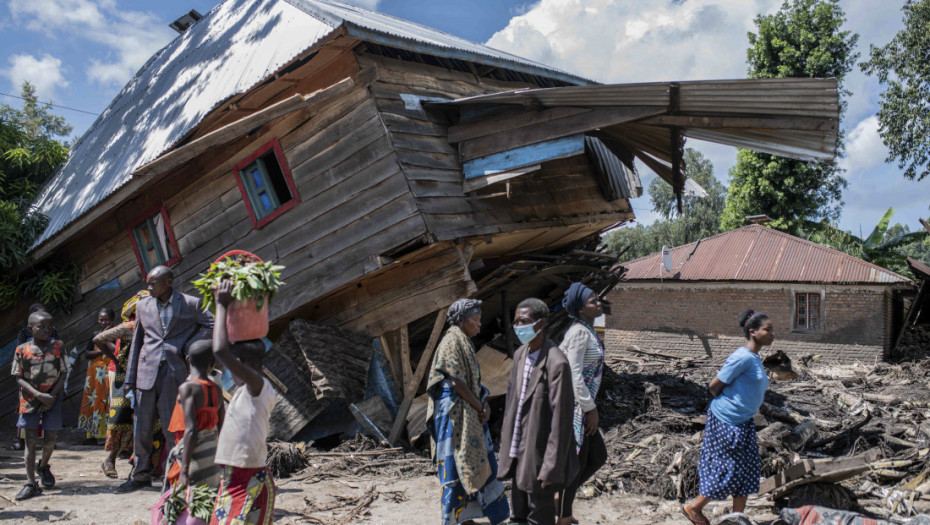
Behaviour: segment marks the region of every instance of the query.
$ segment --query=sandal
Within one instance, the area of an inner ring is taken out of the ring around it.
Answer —
[[[710,520],[709,522],[705,517],[704,521],[692,518],[685,508],[684,505],[680,505],[681,512],[689,521],[693,525],[710,525]]]
[[[15,501],[22,501],[42,494],[42,490],[36,482],[25,484],[23,488],[15,497]]]
[[[106,477],[115,479],[118,478],[118,473],[115,467],[115,465],[108,468],[106,462],[101,463],[101,468]]]

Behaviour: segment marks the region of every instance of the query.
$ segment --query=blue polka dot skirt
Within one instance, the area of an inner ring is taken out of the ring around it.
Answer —
[[[708,498],[722,500],[730,496],[737,497],[746,496],[758,492],[760,483],[761,464],[754,423],[751,419],[739,425],[732,425],[719,419],[708,409],[707,420],[702,442],[699,466],[700,494]]]

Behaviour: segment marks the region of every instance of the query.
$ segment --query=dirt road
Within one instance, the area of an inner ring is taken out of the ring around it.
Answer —
[[[56,487],[33,499],[17,503],[12,500],[25,481],[22,452],[0,451],[0,523],[37,523],[60,522],[72,524],[129,525],[150,523],[150,507],[158,498],[157,488],[153,488],[126,495],[114,495],[111,490],[122,481],[105,478],[99,466],[105,455],[103,448],[72,444],[61,442],[50,464],[59,482]],[[406,480],[375,478],[349,478],[317,482],[279,480],[274,522],[282,524],[315,523],[321,524],[368,523],[373,525],[422,524],[437,524],[439,488],[434,477],[425,476]],[[678,513],[677,503],[649,497],[617,493],[576,502],[576,516],[582,524],[635,524],[669,525],[686,523]],[[118,470],[124,477],[128,471],[127,462],[119,461]],[[759,519],[767,514],[760,510],[750,513]],[[717,514],[723,513],[724,505],[717,505]]]

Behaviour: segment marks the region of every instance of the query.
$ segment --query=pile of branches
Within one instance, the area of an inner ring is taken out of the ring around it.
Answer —
[[[756,418],[764,476],[771,476],[805,460],[820,462],[866,454],[872,462],[858,474],[829,486],[807,487],[781,498],[796,503],[803,494],[836,494],[844,497],[828,498],[834,506],[847,501],[852,510],[867,508],[877,515],[911,516],[919,510],[920,495],[903,512],[900,507],[916,492],[925,495],[930,509],[930,393],[926,379],[930,361],[895,365],[885,364],[818,367],[815,361],[804,359],[805,364],[796,364],[791,380],[771,382],[760,414]],[[711,398],[707,388],[721,363],[679,360],[671,356],[643,353],[609,356],[598,404],[609,455],[608,464],[582,489],[581,498],[616,491],[685,500],[698,493],[697,466],[706,411]],[[891,510],[892,499],[899,504]]]
[[[296,444],[277,442],[269,443],[268,463],[274,477],[279,479],[293,476],[291,480],[312,483],[328,479],[344,479],[351,478],[360,479],[381,478],[404,479],[422,476],[434,473],[435,469],[425,452],[405,451],[400,448],[385,448],[372,438],[358,434],[354,438],[344,441],[331,450],[322,450],[300,443]]]

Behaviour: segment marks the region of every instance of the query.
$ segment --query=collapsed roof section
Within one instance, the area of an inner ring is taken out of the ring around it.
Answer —
[[[458,110],[459,123],[449,129],[449,141],[457,144],[467,180],[523,168],[574,151],[584,136],[594,136],[631,170],[634,156],[672,185],[679,197],[685,189],[686,170],[681,161],[685,137],[693,138],[808,161],[832,161],[835,157],[840,113],[839,96],[836,79],[774,79],[724,80],[581,86],[518,90],[464,98],[431,104]]]

